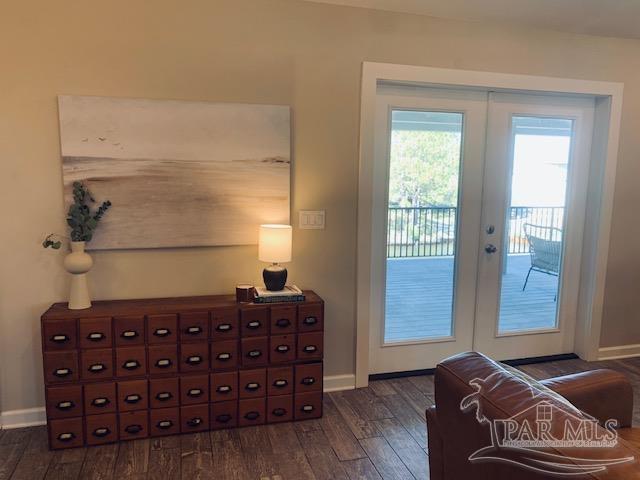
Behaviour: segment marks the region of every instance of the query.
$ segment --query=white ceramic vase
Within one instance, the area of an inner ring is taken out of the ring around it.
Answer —
[[[89,254],[85,252],[85,241],[73,241],[71,244],[71,252],[64,258],[64,267],[71,275],[71,282],[68,308],[74,310],[86,309],[91,307],[91,302],[88,289],[87,280],[87,273],[91,268],[93,264],[93,260]]]

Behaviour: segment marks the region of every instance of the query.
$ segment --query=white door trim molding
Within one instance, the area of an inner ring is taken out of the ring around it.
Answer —
[[[585,227],[585,251],[582,262],[583,278],[593,279],[581,286],[574,351],[585,360],[598,360],[599,344],[607,263],[622,104],[623,84],[619,83],[437,68],[367,62],[363,62],[362,72],[359,161],[358,214],[356,369],[356,388],[368,385],[369,365],[369,329],[371,297],[371,278],[372,170],[374,151],[374,126],[377,84],[381,82],[415,85],[481,89],[506,92],[554,93],[596,96],[596,128],[600,131],[593,136],[592,157],[602,168],[593,169],[589,189],[596,201],[590,208],[591,220]]]

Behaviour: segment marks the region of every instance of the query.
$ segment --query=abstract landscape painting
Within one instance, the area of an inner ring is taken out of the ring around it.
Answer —
[[[65,196],[69,203],[73,181],[83,181],[94,194],[96,201],[111,200],[112,207],[88,248],[99,249],[152,248],[257,244],[259,225],[263,223],[289,223],[290,207],[290,110],[288,106],[236,104],[75,96],[59,96],[59,110]]]

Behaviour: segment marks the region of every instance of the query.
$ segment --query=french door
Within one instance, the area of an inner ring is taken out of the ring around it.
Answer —
[[[400,86],[380,85],[377,94],[372,231],[370,373],[383,373],[431,368],[448,355],[474,349],[498,359],[519,358],[572,352],[580,269],[581,246],[594,107],[593,99]]]

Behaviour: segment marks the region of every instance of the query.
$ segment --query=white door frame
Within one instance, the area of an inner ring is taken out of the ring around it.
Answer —
[[[596,360],[598,355],[614,192],[623,94],[623,84],[619,83],[437,68],[367,62],[363,62],[362,75],[359,159],[358,216],[356,363],[356,387],[367,387],[369,371],[369,326],[372,301],[371,295],[373,278],[371,274],[372,252],[372,214],[373,162],[375,147],[375,113],[377,85],[381,82],[416,85],[487,89],[493,91],[589,95],[596,98],[595,129],[592,145],[589,190],[582,262],[583,281],[580,287],[574,352],[587,361]]]

